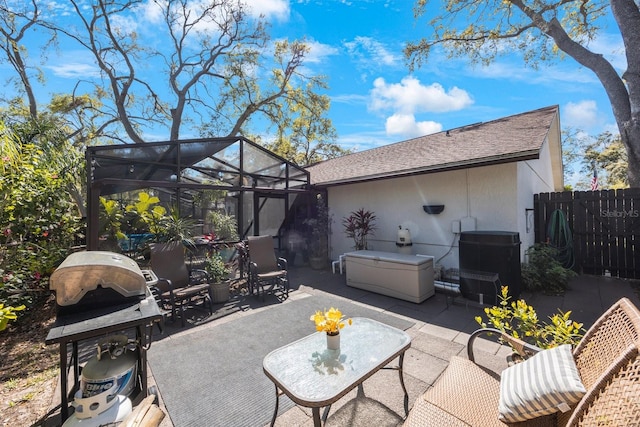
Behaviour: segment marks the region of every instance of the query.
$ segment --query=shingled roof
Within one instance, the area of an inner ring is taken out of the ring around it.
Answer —
[[[417,174],[428,173],[493,164],[526,160],[538,158],[543,144],[555,120],[558,120],[558,106],[556,105],[487,122],[474,124],[351,154],[318,163],[306,168],[310,173],[312,184],[324,186],[334,185]]]

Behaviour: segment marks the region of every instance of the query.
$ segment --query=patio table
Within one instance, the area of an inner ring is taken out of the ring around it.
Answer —
[[[341,350],[328,350],[325,333],[317,332],[273,351],[263,359],[263,370],[267,377],[276,385],[276,403],[271,425],[274,425],[278,411],[280,394],[284,393],[294,402],[299,405],[312,408],[314,426],[320,426],[327,418],[331,405],[357,386],[361,388],[364,381],[381,369],[398,369],[400,382],[404,393],[404,412],[408,415],[408,395],[403,378],[403,364],[404,354],[411,344],[411,338],[406,332],[368,318],[353,318],[353,324],[341,330]],[[392,360],[399,358],[398,366],[387,366]],[[321,422],[320,413],[321,407],[326,407]]]

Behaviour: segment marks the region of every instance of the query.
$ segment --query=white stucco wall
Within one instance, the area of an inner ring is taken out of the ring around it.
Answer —
[[[517,194],[518,166],[514,163],[370,182],[329,188],[328,199],[330,211],[333,215],[332,233],[330,242],[332,259],[337,259],[338,255],[353,250],[353,241],[346,238],[341,221],[353,211],[363,207],[376,213],[377,219],[377,231],[369,241],[370,250],[397,251],[395,243],[399,224],[410,230],[413,245],[411,249],[412,253],[432,255],[445,268],[458,268],[458,234],[452,232],[452,222],[470,218],[475,220],[477,230],[517,231],[522,235],[524,231],[524,210],[519,221],[520,199],[533,198],[532,192],[527,195]],[[432,215],[425,213],[422,206],[426,204],[445,204],[442,214]]]
[[[517,177],[518,185],[517,200],[518,208],[517,213],[518,229],[521,230],[520,235],[523,250],[525,250],[535,243],[535,237],[533,207],[533,194],[535,194],[555,191],[553,172],[551,165],[550,147],[548,141],[545,141],[541,150],[539,159],[522,162],[517,163],[518,172]],[[522,259],[524,262],[527,258],[523,256]]]

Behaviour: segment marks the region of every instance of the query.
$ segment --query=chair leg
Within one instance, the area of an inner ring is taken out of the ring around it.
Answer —
[[[176,301],[174,296],[172,294],[168,300],[169,305],[170,303],[171,309],[171,321],[174,322],[175,322],[176,318]]]
[[[180,312],[181,326],[183,327],[185,326],[184,309],[184,301],[182,301],[180,305]]]
[[[208,292],[205,294],[204,299],[205,297],[205,302],[208,302],[209,310],[211,316],[213,313],[213,299],[211,293],[211,288],[209,288]]]
[[[259,281],[255,281],[253,285],[254,291],[257,298],[260,299],[260,294],[261,284]],[[262,300],[264,300],[264,288],[262,289],[263,293]]]

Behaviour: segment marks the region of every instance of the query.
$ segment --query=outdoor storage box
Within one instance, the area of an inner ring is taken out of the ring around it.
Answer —
[[[361,250],[345,254],[347,285],[416,303],[420,303],[435,294],[434,283],[434,277],[433,258],[389,252]]]

